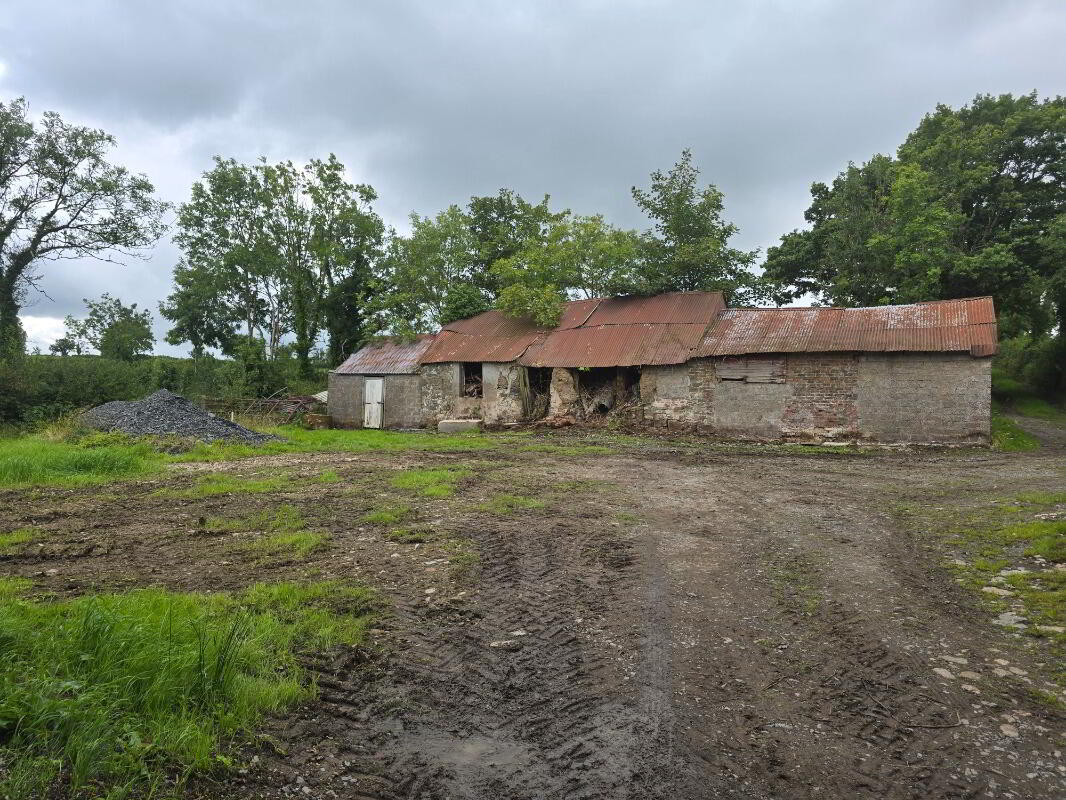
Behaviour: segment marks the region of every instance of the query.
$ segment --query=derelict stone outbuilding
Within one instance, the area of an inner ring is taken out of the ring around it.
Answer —
[[[632,423],[760,440],[910,443],[978,443],[988,441],[990,418],[990,360],[996,349],[996,321],[991,297],[856,309],[829,308],[729,309],[719,293],[695,292],[569,302],[557,327],[548,330],[495,310],[447,325],[439,333],[408,342],[388,340],[362,348],[330,375],[329,412],[336,426],[423,427],[447,418],[478,418],[489,424],[532,421],[545,416],[584,419],[611,414]]]

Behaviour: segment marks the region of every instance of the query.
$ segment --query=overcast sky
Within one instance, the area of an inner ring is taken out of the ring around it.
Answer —
[[[0,0],[0,99],[26,96],[34,113],[54,109],[70,121],[104,128],[120,139],[113,159],[149,176],[164,199],[180,203],[213,156],[303,160],[336,152],[355,180],[372,184],[381,196],[376,206],[387,222],[402,228],[411,209],[424,214],[509,186],[532,200],[548,192],[555,207],[605,215],[617,225],[645,227],[628,191],[655,169],[672,166],[683,147],[691,147],[705,179],[725,192],[727,216],[741,228],[736,244],[765,251],[783,233],[802,225],[811,181],[830,179],[849,162],[892,151],[935,104],[962,105],[979,93],[1066,94],[1066,3],[1061,0],[770,0],[666,2],[589,1],[409,2],[174,0],[159,2]],[[23,317],[33,345],[45,346],[62,331],[61,317],[84,312],[81,299],[107,292],[152,308],[167,294],[178,252],[167,237],[143,260],[120,266],[70,262],[46,265],[45,291]],[[159,338],[167,328],[156,312]],[[162,344],[156,352],[180,352]]]

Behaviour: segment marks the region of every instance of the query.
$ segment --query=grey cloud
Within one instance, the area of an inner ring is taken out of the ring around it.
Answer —
[[[409,210],[427,213],[507,185],[532,198],[549,192],[557,206],[605,214],[619,225],[644,225],[628,194],[653,169],[667,167],[690,145],[705,177],[726,191],[727,213],[740,227],[739,245],[764,248],[801,223],[811,181],[829,179],[849,161],[892,150],[936,102],[961,105],[980,92],[1063,94],[1066,77],[1066,7],[1054,0],[913,2],[613,2],[490,3],[187,2],[164,4],[102,2],[10,8],[0,14],[0,35],[10,43],[0,55],[7,68],[0,95],[26,94],[36,109],[56,108],[72,119],[100,125],[121,137],[119,157],[155,178],[167,198],[178,202],[214,154],[301,160],[334,150],[358,180],[371,182],[380,193],[379,211],[401,227]],[[165,296],[176,251],[164,242],[150,263],[122,271],[57,271],[46,282],[58,316],[73,310],[67,304],[106,290],[149,304]]]

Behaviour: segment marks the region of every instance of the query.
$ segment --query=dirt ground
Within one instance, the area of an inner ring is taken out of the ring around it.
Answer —
[[[32,525],[45,532],[40,544],[0,560],[0,574],[30,577],[37,591],[59,594],[157,584],[177,589],[216,590],[283,578],[337,578],[364,582],[380,591],[386,608],[368,646],[307,657],[321,690],[318,701],[266,723],[262,737],[241,753],[242,770],[221,784],[201,782],[190,793],[218,798],[493,798],[1049,798],[1066,796],[1066,715],[1034,697],[1033,688],[1055,691],[1048,654],[1039,641],[991,624],[991,612],[946,569],[939,542],[895,513],[901,504],[964,506],[992,496],[1066,488],[1066,436],[1040,428],[1045,447],[1033,453],[1005,454],[985,450],[885,452],[871,455],[805,454],[783,449],[732,450],[666,442],[618,444],[605,453],[584,452],[572,436],[544,436],[535,451],[508,447],[471,454],[435,453],[306,454],[183,467],[174,475],[91,491],[41,490],[0,494],[0,530]],[[302,559],[262,559],[241,548],[243,533],[214,534],[206,520],[267,510],[290,503],[330,537],[328,548]],[[388,478],[404,468],[446,465],[469,467],[453,498],[427,498],[393,488]],[[285,476],[281,490],[200,497],[175,495],[209,470],[253,478]],[[435,534],[419,544],[392,540],[387,526],[363,521],[368,510],[401,501],[412,507],[408,524]],[[508,509],[491,503],[501,495],[516,495],[544,505]]]

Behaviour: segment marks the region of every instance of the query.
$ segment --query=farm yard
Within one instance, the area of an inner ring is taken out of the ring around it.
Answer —
[[[12,686],[11,670],[39,669],[37,700],[9,696],[0,718],[25,712],[29,733],[8,730],[0,747],[0,794],[22,797],[105,796],[416,798],[545,798],[1054,797],[1066,792],[1063,570],[1066,509],[1066,431],[1054,420],[1020,419],[1014,434],[1040,440],[1039,450],[868,449],[722,443],[694,437],[656,438],[597,432],[434,434],[280,428],[284,440],[164,449],[99,432],[64,441],[0,440],[0,583],[6,648],[0,681]],[[170,668],[181,645],[193,648],[193,674],[212,678],[202,696],[175,682],[166,700],[109,699],[113,729],[81,699],[98,663],[120,675],[139,655]],[[19,626],[34,622],[55,631],[51,662],[24,645]],[[142,631],[122,628],[123,603],[136,603]],[[152,655],[152,629],[169,643],[168,657]]]

